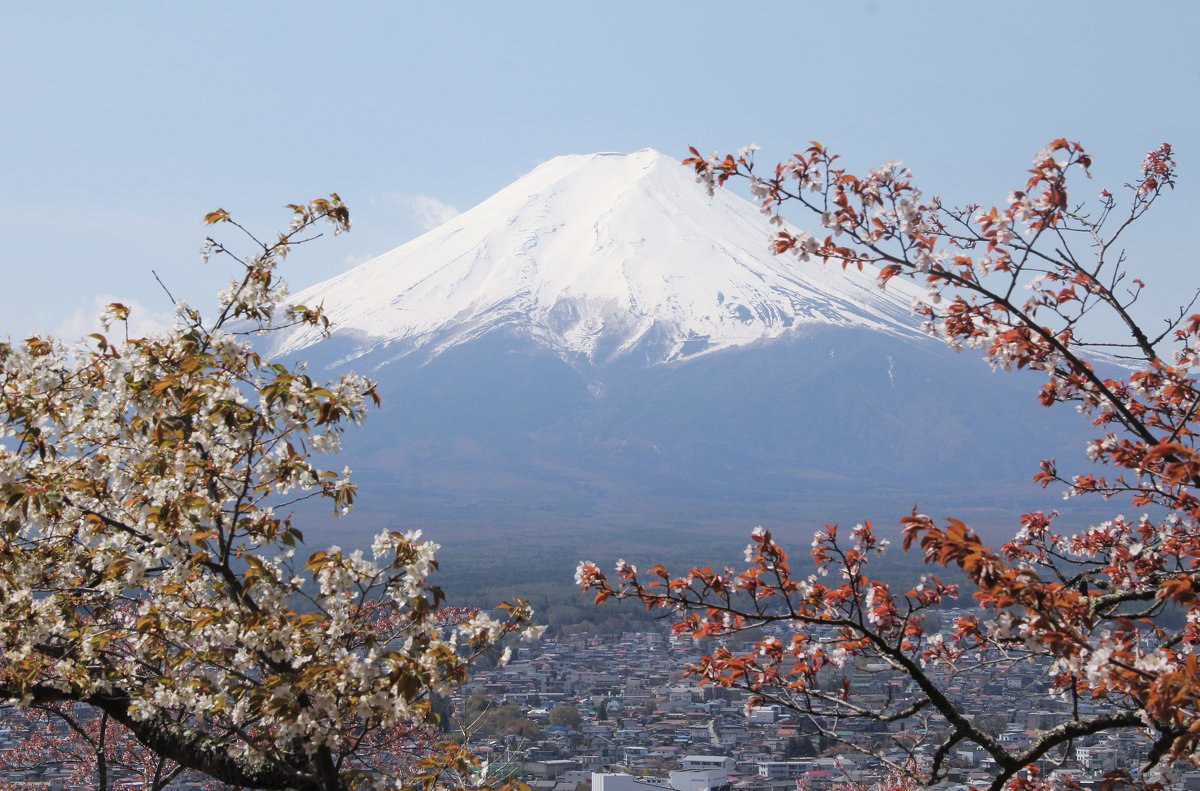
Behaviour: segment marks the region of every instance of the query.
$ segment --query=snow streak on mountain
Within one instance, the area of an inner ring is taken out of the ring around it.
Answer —
[[[628,155],[604,154],[559,157],[545,163],[479,205],[405,245],[294,296],[297,303],[324,306],[349,360],[370,353],[375,364],[418,352],[426,359],[501,329],[567,357],[601,363],[636,352],[651,363],[673,361],[777,337],[798,328],[831,325],[869,329],[902,336],[918,336],[910,310],[913,287],[894,280],[884,292],[868,276],[774,257],[769,249],[768,222],[755,205],[725,190],[710,197],[680,162],[650,149]],[[288,355],[319,342],[320,336],[307,328],[277,338],[274,353]]]

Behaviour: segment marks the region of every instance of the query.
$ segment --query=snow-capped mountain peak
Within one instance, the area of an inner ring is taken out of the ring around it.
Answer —
[[[755,205],[725,190],[710,196],[679,161],[649,149],[634,153],[561,156],[546,162],[480,204],[426,234],[353,269],[296,294],[296,303],[323,304],[338,336],[352,342],[356,355],[382,351],[386,360],[420,351],[428,357],[500,329],[515,333],[569,357],[583,356],[597,363],[643,349],[649,362],[671,361],[778,337],[800,327],[817,324],[854,326],[907,335],[918,334],[909,310],[913,288],[895,281],[883,292],[868,276],[777,258],[769,251],[769,224]],[[275,353],[290,354],[320,341],[316,332],[301,330],[277,337]]]

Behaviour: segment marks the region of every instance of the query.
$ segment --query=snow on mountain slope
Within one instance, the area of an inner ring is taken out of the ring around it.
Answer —
[[[499,329],[513,331],[566,356],[582,356],[599,363],[643,347],[650,362],[670,361],[773,338],[805,325],[838,325],[868,328],[901,335],[918,335],[909,307],[916,290],[894,280],[884,292],[868,276],[777,258],[769,252],[770,226],[755,205],[725,190],[710,197],[678,161],[650,149],[628,155],[608,154],[561,156],[545,163],[479,205],[418,238],[353,269],[298,293],[293,300],[308,305],[323,304],[339,338],[351,342],[351,358],[369,353],[387,360],[420,351],[429,357]],[[305,328],[276,338],[275,354],[289,354],[319,342],[321,336]]]

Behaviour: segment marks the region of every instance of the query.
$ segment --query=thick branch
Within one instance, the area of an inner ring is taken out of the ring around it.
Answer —
[[[1001,765],[1002,770],[993,781],[989,787],[991,791],[1000,791],[1008,780],[1021,769],[1034,763],[1052,748],[1069,740],[1098,733],[1116,728],[1133,727],[1144,727],[1144,723],[1137,714],[1130,713],[1106,715],[1085,721],[1075,720],[1063,723],[1047,731],[1032,745],[1024,751],[1015,755],[1011,762]]]
[[[160,712],[141,720],[130,714],[131,698],[123,693],[98,693],[80,697],[53,687],[37,686],[30,691],[33,703],[49,703],[79,700],[95,707],[128,729],[138,741],[160,756],[184,767],[202,772],[216,780],[231,785],[262,789],[299,789],[323,791],[337,787],[319,784],[307,769],[298,770],[261,755],[233,755],[228,740],[171,719],[167,714]],[[0,689],[0,696],[19,697],[20,693],[9,694],[12,690]]]

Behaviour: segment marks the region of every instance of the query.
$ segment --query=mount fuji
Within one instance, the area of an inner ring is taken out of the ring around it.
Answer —
[[[298,293],[296,302],[323,305],[339,336],[354,343],[349,359],[373,354],[376,366],[414,353],[429,359],[503,329],[565,357],[603,364],[638,351],[646,363],[672,362],[782,336],[816,326],[857,327],[905,337],[915,334],[909,306],[915,293],[903,282],[885,293],[867,279],[815,267],[801,273],[769,252],[764,217],[754,205],[724,190],[710,197],[679,162],[651,149],[628,155],[561,156],[545,163],[479,205],[421,237],[352,270]],[[321,335],[310,329],[277,340],[276,354],[293,353],[319,342]]]
[[[918,290],[896,278],[881,290],[871,275],[775,258],[768,250],[771,227],[755,205],[726,190],[710,196],[676,160],[646,149],[630,155],[565,156],[550,160],[472,209],[407,244],[294,295],[296,303],[322,305],[335,326],[331,337],[298,330],[271,337],[275,356],[305,358],[314,371],[352,369],[378,380],[385,404],[363,430],[347,433],[345,454],[363,493],[354,521],[363,536],[381,527],[420,527],[478,561],[535,546],[568,564],[581,553],[625,552],[622,542],[699,551],[705,540],[735,541],[760,522],[778,531],[870,517],[889,525],[916,506],[1011,532],[1015,513],[1040,504],[1028,482],[1041,458],[1077,459],[1085,426],[1071,412],[1038,407],[1035,376],[1000,373],[921,334],[909,308]]]

